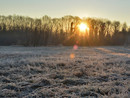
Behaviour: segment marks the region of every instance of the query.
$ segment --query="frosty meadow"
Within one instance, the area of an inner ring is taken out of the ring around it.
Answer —
[[[26,47],[4,46],[0,46],[0,97],[10,97],[37,98],[51,98],[49,97],[56,98],[80,98],[78,97],[87,98],[91,98],[89,97],[96,98],[116,98],[114,97],[121,98],[129,98],[130,96],[130,58],[130,49],[128,48],[114,46],[112,47],[79,47],[77,48],[60,46],[62,47]],[[71,53],[72,54],[76,55],[72,58],[70,58]]]

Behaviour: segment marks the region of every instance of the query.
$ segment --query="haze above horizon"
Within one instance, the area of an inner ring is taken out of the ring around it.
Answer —
[[[130,27],[130,0],[1,0],[0,3],[0,15],[13,15],[13,14],[25,16],[29,16],[35,18],[37,18],[47,15],[53,18],[56,17],[61,17],[66,15],[70,15],[82,17],[91,17],[104,18],[114,21],[112,20],[117,20],[123,23],[124,22],[126,22]]]

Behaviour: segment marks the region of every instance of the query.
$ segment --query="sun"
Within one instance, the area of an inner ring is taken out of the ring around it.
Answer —
[[[80,31],[82,32],[86,32],[86,30],[89,31],[89,27],[86,25],[88,24],[82,23],[78,25]]]

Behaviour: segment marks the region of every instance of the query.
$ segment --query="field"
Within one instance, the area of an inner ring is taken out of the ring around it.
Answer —
[[[0,97],[7,97],[34,98],[38,98],[42,97],[43,98],[47,97],[64,98],[78,98],[80,97],[85,98],[89,97],[96,98],[108,98],[106,97],[113,98],[130,98],[130,48],[126,48],[118,46],[110,47],[78,47],[78,49],[74,50],[73,47],[62,47],[64,46],[58,47],[31,47],[11,46],[0,46]]]

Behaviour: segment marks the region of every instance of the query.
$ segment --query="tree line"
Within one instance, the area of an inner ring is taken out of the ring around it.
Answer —
[[[70,45],[69,46],[76,44],[82,46],[92,46],[111,45],[122,45],[124,44],[126,40],[128,35],[130,35],[130,27],[128,27],[126,23],[121,24],[119,21],[111,21],[107,19],[91,18],[84,18],[82,19],[77,16],[70,16],[70,15],[59,18],[52,18],[46,15],[41,18],[34,18],[22,16],[14,15],[13,16],[9,15],[10,16],[0,16],[0,45],[15,45],[34,46],[40,46],[55,45],[59,45],[61,44],[66,46]],[[87,32],[83,35],[82,36],[77,26],[79,23],[83,22],[87,24],[89,28],[89,32]],[[73,24],[73,28],[72,26]],[[74,27],[74,31],[73,29]]]

